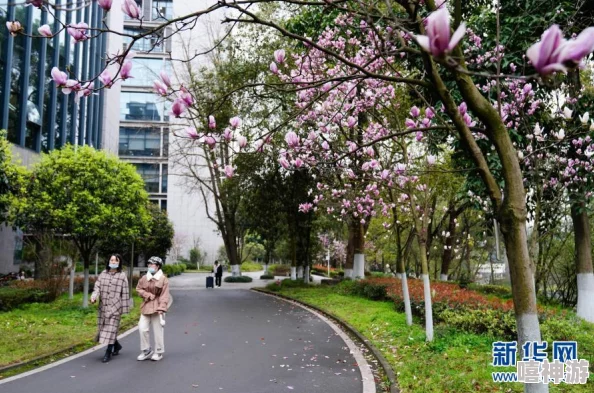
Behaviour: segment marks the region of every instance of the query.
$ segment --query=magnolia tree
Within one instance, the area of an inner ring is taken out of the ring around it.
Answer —
[[[174,32],[190,27],[201,16],[219,9],[230,10],[225,22],[258,24],[270,27],[289,39],[303,44],[315,60],[330,71],[316,80],[285,80],[306,94],[311,89],[320,91],[320,100],[305,97],[303,101],[322,105],[327,95],[354,81],[361,81],[356,86],[375,80],[384,81],[388,90],[400,86],[407,89],[430,107],[438,108],[433,124],[450,134],[473,162],[491,204],[493,213],[500,222],[509,263],[520,345],[527,341],[541,341],[533,276],[526,233],[527,203],[519,146],[515,146],[513,137],[517,129],[505,116],[502,101],[502,55],[499,41],[494,47],[496,71],[487,73],[471,61],[465,50],[475,44],[464,39],[467,30],[461,19],[461,1],[426,0],[422,1],[397,0],[392,3],[307,1],[303,2],[277,1],[295,13],[300,7],[327,7],[342,14],[337,21],[348,20],[353,24],[342,23],[341,30],[355,35],[350,38],[321,36],[320,40],[291,32],[273,19],[256,13],[253,4],[273,2],[269,0],[219,2],[204,10],[165,21],[156,30],[171,26]],[[540,41],[526,48],[526,65],[510,72],[510,78],[533,83],[543,89],[553,89],[562,78],[560,74],[577,69],[584,58],[594,50],[594,28],[588,28],[573,38],[566,40],[559,26],[553,25],[544,32]],[[363,138],[373,119],[369,115],[372,105],[353,118],[357,131],[350,140],[356,147],[342,160],[335,158],[339,174],[347,169],[363,171],[359,152],[369,147],[374,148],[382,139],[391,137],[392,130],[382,130]],[[133,72],[127,62],[128,51],[108,55],[106,70],[97,75],[106,87]],[[79,80],[60,69],[51,73],[57,85],[65,92],[85,96],[88,92],[88,80]],[[110,31],[106,28],[91,31],[80,25],[64,26],[77,42]],[[579,284],[583,294],[593,294],[594,277],[590,263],[581,273]],[[130,18],[142,19],[134,0],[124,0],[121,8]],[[361,214],[373,215],[372,200],[367,201],[360,195]],[[321,144],[324,124],[311,125],[316,136],[312,143]],[[322,108],[325,122],[333,129],[339,126],[326,108]],[[18,21],[8,21],[7,26],[12,34],[21,34],[22,28]],[[547,391],[545,384],[526,384],[526,391]],[[359,52],[361,37],[369,37],[373,46]],[[488,80],[496,94],[486,93],[481,87],[482,80]],[[35,1],[34,6],[53,8],[50,1]],[[106,10],[111,8],[111,1],[100,1],[100,5]],[[496,169],[491,164],[491,147],[498,164]],[[151,31],[131,37],[133,41],[155,32]],[[501,30],[498,24],[496,31],[488,31],[499,39]],[[329,73],[335,66],[340,75],[336,78]],[[452,24],[448,7],[457,15]],[[184,92],[171,91],[182,101]],[[333,108],[336,113],[352,111],[339,109],[338,105]],[[437,131],[431,126],[419,132]],[[326,59],[320,59],[316,51],[324,53]],[[343,120],[349,123],[348,117],[339,120],[341,128]],[[498,13],[497,6],[489,12]],[[183,104],[178,100],[178,111]]]

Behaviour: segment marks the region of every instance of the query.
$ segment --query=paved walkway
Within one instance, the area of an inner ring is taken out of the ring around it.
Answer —
[[[326,323],[318,317],[300,307],[269,296],[242,289],[246,284],[224,284],[221,288],[204,290],[204,277],[198,274],[186,274],[170,279],[174,303],[169,313],[165,332],[166,350],[163,360],[156,362],[134,360],[139,352],[138,333],[134,332],[121,340],[123,351],[108,364],[101,363],[103,348],[40,372],[17,379],[10,378],[0,382],[0,392],[7,393],[39,392],[48,393],[103,393],[115,391],[130,393],[196,392],[269,393],[286,392],[318,393],[362,393],[364,383],[359,364],[363,367],[363,375],[367,376],[365,361]]]

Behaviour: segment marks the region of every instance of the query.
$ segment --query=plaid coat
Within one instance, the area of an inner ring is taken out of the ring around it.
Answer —
[[[116,340],[120,322],[121,315],[129,312],[130,301],[128,281],[125,273],[121,272],[112,273],[105,270],[99,276],[95,283],[92,296],[100,299],[98,314],[98,332],[96,338],[101,344],[113,344]]]

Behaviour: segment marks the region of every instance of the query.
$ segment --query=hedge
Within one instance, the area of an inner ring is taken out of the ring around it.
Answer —
[[[244,283],[251,282],[253,281],[251,277],[247,276],[228,276],[224,278],[224,282],[231,283]]]

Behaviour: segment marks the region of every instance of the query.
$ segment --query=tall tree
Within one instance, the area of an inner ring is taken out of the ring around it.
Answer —
[[[85,274],[83,308],[88,306],[88,277],[91,258],[100,240],[109,238],[116,239],[122,246],[144,232],[150,219],[146,208],[148,199],[143,180],[132,165],[122,162],[116,157],[87,146],[77,148],[69,145],[60,150],[55,150],[48,154],[43,154],[40,162],[34,166],[24,196],[15,203],[16,224],[25,230],[33,232],[47,232],[70,236],[77,248],[84,263]]]

